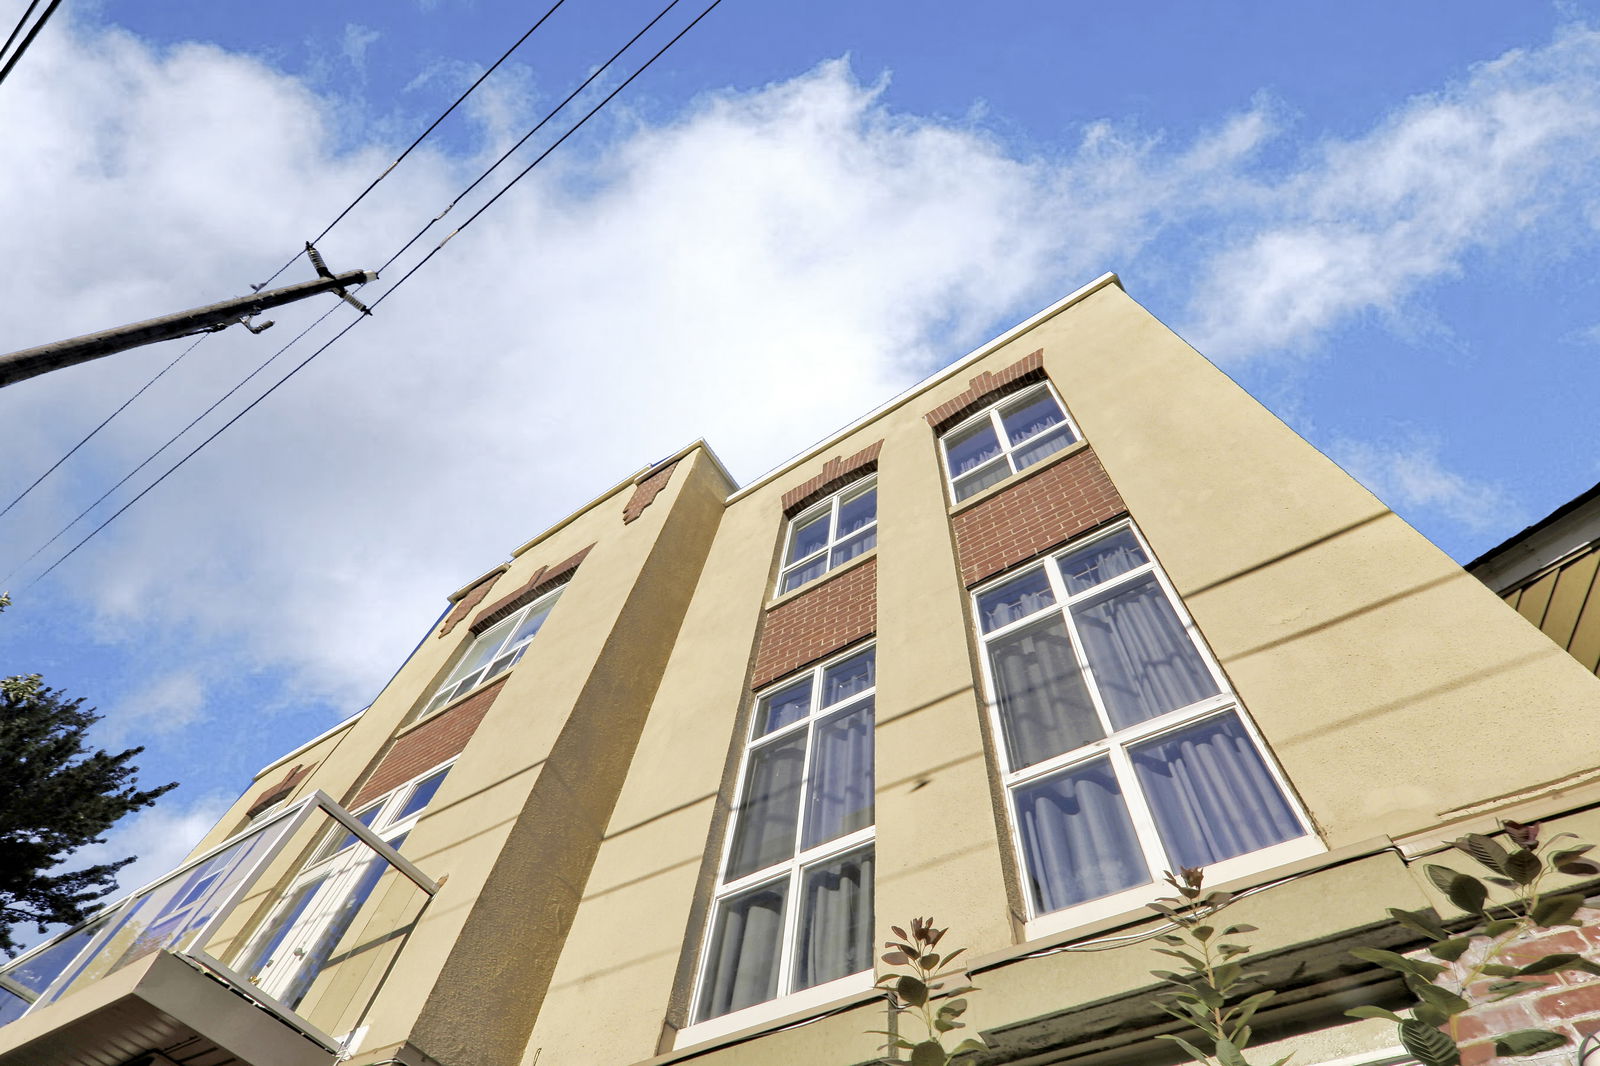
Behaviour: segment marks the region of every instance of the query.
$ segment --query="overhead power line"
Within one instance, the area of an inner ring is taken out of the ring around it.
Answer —
[[[1,84],[20,60],[51,16],[60,4],[62,0],[52,0],[47,7],[0,70],[0,82]],[[39,1],[33,0],[16,26],[8,37],[5,47],[0,49],[0,57],[8,50]]]
[[[320,242],[336,226],[369,194],[463,102],[508,58],[523,44],[564,4],[566,0],[557,0],[554,4],[537,20],[491,65],[417,136],[409,146],[403,151],[353,200],[329,223],[311,243]],[[75,453],[91,440],[140,396],[207,338],[202,337],[187,348],[174,360],[160,370],[141,386],[106,418],[53,463],[2,510],[0,516],[4,515],[17,505]],[[4,47],[0,49],[0,58],[5,55],[38,4],[41,0],[32,0],[8,38]],[[297,252],[265,281],[256,286],[258,290],[264,288],[278,277],[302,254]],[[134,472],[140,469],[169,445],[164,445],[136,468]],[[49,11],[41,18],[39,26],[43,21],[61,0],[54,0]],[[241,385],[260,370],[258,369],[239,383]],[[239,386],[234,387],[225,395],[231,395]],[[215,405],[202,413],[201,417],[213,409]],[[124,478],[112,491],[127,480]]]
[[[649,68],[718,6],[723,0],[714,0],[633,72],[591,108],[584,115],[390,286],[370,305],[374,311],[435,256],[455,236],[465,230],[503,196]],[[371,315],[362,315],[355,318],[204,439],[76,543],[29,583],[29,588],[42,580],[207,446],[359,324],[369,319]],[[673,0],[646,27],[652,26],[679,1]],[[629,43],[638,40],[641,31]],[[284,350],[297,341],[297,336]]]

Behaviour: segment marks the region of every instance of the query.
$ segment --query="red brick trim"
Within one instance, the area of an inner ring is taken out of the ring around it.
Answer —
[[[845,484],[876,470],[877,459],[883,443],[881,439],[847,458],[836,456],[825,463],[822,472],[785,493],[782,498],[783,513],[789,516],[836,491]]]
[[[1045,380],[1043,365],[1043,350],[1039,349],[1021,360],[995,373],[985,371],[970,380],[968,389],[945,403],[923,415],[936,433],[940,432],[1007,393],[1017,391],[1037,381]]]
[[[636,484],[633,494],[625,505],[623,515],[623,524],[629,524],[637,519],[669,482],[678,460],[654,471]]]
[[[435,766],[457,755],[463,750],[504,685],[506,678],[502,677],[434,716],[396,739],[365,782],[345,806],[354,810]]]
[[[442,638],[450,633],[484,598],[498,579],[505,571],[505,567],[501,567],[482,578],[461,596],[447,616],[437,635]]]
[[[751,684],[757,688],[876,632],[876,559],[872,558],[767,611],[763,622]]]
[[[542,567],[519,589],[497,601],[478,615],[468,628],[475,634],[480,633],[495,623],[500,621],[568,579],[595,545],[591,544],[567,559],[550,567]]]
[[[980,502],[955,514],[951,519],[962,581],[968,587],[1037,555],[1126,512],[1126,506],[1092,450],[1086,447]]]
[[[246,816],[251,818],[288,797],[297,785],[309,775],[312,767],[301,764],[297,764],[291,768],[283,779],[264,790],[246,810]]]

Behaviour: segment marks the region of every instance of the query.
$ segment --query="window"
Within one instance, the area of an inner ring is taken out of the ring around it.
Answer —
[[[1199,642],[1134,528],[1126,524],[977,590],[974,601],[1012,819],[1032,917],[1090,904],[1094,913],[1113,913],[1139,904],[1163,869],[1212,866],[1238,858],[1256,869],[1320,849],[1217,668]],[[1213,881],[1238,874],[1212,870]],[[1095,916],[1073,910],[1073,921]]]
[[[873,721],[875,672],[874,649],[857,650],[783,682],[759,696],[744,759],[717,892],[702,957],[693,1021],[701,1024],[769,1000],[811,990],[819,1003],[839,994],[852,976],[870,986],[872,968],[874,833]]]
[[[388,864],[341,825],[332,826],[259,932],[231,967],[292,1011],[298,1007],[324,969],[334,960],[334,952],[387,869]],[[449,765],[435,769],[396,789],[357,812],[355,818],[397,852],[449,772]]]
[[[822,575],[871,549],[876,543],[876,478],[868,478],[854,483],[792,518],[788,526],[778,592],[787,592]]]
[[[425,717],[515,665],[525,653],[530,642],[541,628],[562,591],[562,586],[540,597],[482,633],[472,642],[460,661],[423,710],[421,717]]]
[[[1052,388],[1045,382],[1000,400],[942,434],[941,441],[948,474],[956,500],[961,501],[1064,448],[1078,438]]]

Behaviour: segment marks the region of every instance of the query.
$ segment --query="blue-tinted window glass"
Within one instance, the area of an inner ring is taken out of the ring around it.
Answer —
[[[1054,597],[1045,571],[1041,568],[989,590],[978,597],[978,610],[982,631],[989,632],[1054,604]]]
[[[1123,796],[1107,759],[1101,759],[1015,790],[1015,797],[1029,885],[1037,913],[1044,913],[1098,898],[1151,881]]]
[[[1064,427],[1048,434],[1031,439],[1028,444],[1015,450],[1011,455],[1018,470],[1024,469],[1064,448],[1075,439],[1069,430]]]
[[[1046,392],[1039,394],[1033,399],[1020,406],[1001,411],[1001,420],[1013,447],[1063,421],[1063,413],[1053,397]]]
[[[1117,533],[1097,540],[1085,547],[1067,553],[1059,557],[1058,562],[1069,592],[1078,593],[1147,563],[1148,559],[1131,531],[1124,529]]]
[[[783,727],[804,717],[810,710],[812,677],[808,675],[805,679],[762,698],[757,707],[755,736],[761,736]]]
[[[728,862],[727,877],[732,880],[794,856],[800,811],[801,786],[808,729],[802,728],[753,751],[750,755],[741,804],[735,813],[736,828]]]
[[[875,675],[875,649],[868,650],[829,667],[824,673],[822,706],[831,706],[873,686]]]
[[[389,824],[393,824],[409,817],[423,810],[431,801],[443,782],[448,773],[448,767],[430,776],[417,784],[401,810]]]
[[[1120,729],[1197,702],[1221,691],[1155,578],[1148,575],[1102,593],[1096,600],[1073,607],[1073,614],[1094,679],[1114,728]]]
[[[794,530],[786,562],[792,563],[808,556],[820,550],[828,543],[830,515],[825,512]]]
[[[876,517],[876,489],[871,489],[851,499],[841,501],[838,518],[838,528],[835,535],[836,539],[844,537],[853,532],[874,521]]]
[[[990,486],[1003,481],[1013,473],[1004,460],[1000,459],[954,482],[955,497],[958,502],[965,499]]]
[[[985,420],[969,428],[946,437],[946,448],[950,469],[953,475],[959,475],[1001,454],[1001,447],[990,422]]]
[[[873,548],[876,543],[876,528],[874,527],[839,544],[834,548],[831,554],[830,568],[837,567]]]
[[[796,989],[804,989],[872,968],[874,853],[870,850],[853,852],[805,871],[801,899],[800,926],[796,952]]]
[[[699,1020],[713,1018],[775,997],[777,989],[781,940],[788,880],[757,887],[725,901],[718,909],[709,948]]]
[[[873,731],[873,708],[871,700],[864,700],[845,712],[824,720],[817,725],[808,789],[803,847],[808,848],[872,825],[874,816]]]
[[[1105,737],[1105,730],[1089,696],[1065,622],[1057,612],[1036,623],[1023,626],[992,642],[989,647],[991,668],[1010,765],[1014,768],[1029,766]]]
[[[822,554],[814,561],[804,566],[788,572],[785,576],[780,591],[787,592],[825,574],[829,568],[828,557]]]

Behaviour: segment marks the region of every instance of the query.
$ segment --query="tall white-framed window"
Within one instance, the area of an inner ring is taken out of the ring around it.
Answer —
[[[876,543],[876,477],[869,477],[852,483],[794,516],[788,523],[777,592],[785,593],[819,577],[871,549]]]
[[[1323,850],[1303,813],[1135,527],[1125,522],[974,590],[974,606],[1015,847],[1024,878],[1033,935],[1139,906],[1149,898],[1163,870],[1202,866],[1213,883]]]
[[[471,643],[456,666],[432,696],[419,717],[425,717],[515,665],[524,655],[530,643],[543,625],[565,587],[564,584],[543,595],[478,635]]]
[[[965,499],[1064,448],[1079,438],[1051,384],[1043,382],[1001,398],[942,433],[941,448],[955,501]]]
[[[332,958],[334,952],[388,868],[387,863],[342,826],[334,825],[325,835],[268,918],[231,967],[290,1010],[297,1008]],[[445,779],[451,765],[445,764],[418,776],[353,813],[357,819],[398,852]]]
[[[793,1011],[872,985],[874,831],[873,722],[876,650],[869,647],[850,651],[782,681],[758,696],[738,779],[735,808],[722,853],[719,883],[701,953],[690,1026],[682,1035],[688,1042],[755,1023],[760,1015]]]

